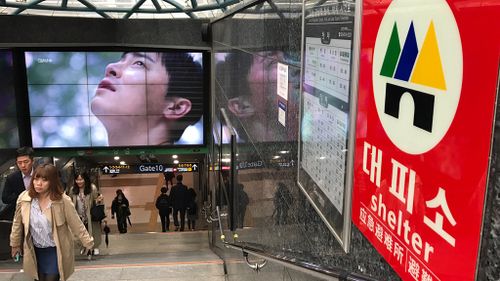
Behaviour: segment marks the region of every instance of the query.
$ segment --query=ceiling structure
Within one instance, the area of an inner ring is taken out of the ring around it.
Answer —
[[[7,15],[29,15],[52,16],[81,17],[126,19],[133,18],[166,18],[170,19],[175,18],[213,18],[222,14],[231,6],[241,2],[241,0],[0,0],[0,14]]]
[[[25,15],[71,17],[103,18],[110,19],[172,19],[181,18],[204,19],[212,19],[221,16],[227,11],[237,7],[255,1],[249,0],[0,0],[0,15]],[[268,0],[260,3],[240,14],[236,17],[245,18],[249,18],[258,17],[263,14],[271,14],[280,18],[284,18],[301,13],[302,5],[302,1],[278,0]]]

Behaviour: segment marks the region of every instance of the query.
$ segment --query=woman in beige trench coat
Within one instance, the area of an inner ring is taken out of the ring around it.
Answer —
[[[10,239],[11,253],[14,258],[18,252],[23,255],[23,270],[35,279],[40,281],[67,280],[74,271],[74,258],[73,233],[79,238],[86,249],[90,250],[93,246],[93,240],[78,216],[70,198],[64,194],[58,175],[56,167],[50,164],[42,164],[35,169],[28,190],[20,194],[17,201]],[[45,249],[52,250],[46,254]],[[45,247],[39,245],[50,245]],[[21,251],[21,243],[23,246]]]
[[[102,238],[102,232],[101,221],[92,221],[90,209],[97,204],[103,204],[103,197],[99,194],[96,186],[91,181],[89,175],[86,171],[77,171],[74,176],[73,186],[70,189],[69,195],[73,202],[80,218],[86,227],[89,233],[94,238],[94,245],[93,254],[99,254],[99,248]]]

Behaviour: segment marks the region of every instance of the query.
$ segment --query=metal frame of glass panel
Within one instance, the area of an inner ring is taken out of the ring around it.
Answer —
[[[302,68],[299,147],[298,184],[314,208],[345,251],[349,252],[351,233],[351,193],[353,182],[353,169],[359,58],[361,22],[361,0],[305,0],[303,5],[302,44]]]

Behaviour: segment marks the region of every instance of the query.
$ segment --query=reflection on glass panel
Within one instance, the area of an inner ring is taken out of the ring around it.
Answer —
[[[214,200],[215,206],[221,206],[223,201],[223,183],[221,175],[221,144],[222,146],[221,129],[222,125],[220,122],[220,110],[214,110],[212,115],[213,125],[212,131],[213,137],[212,165],[214,173],[215,189]],[[218,103],[215,102],[217,107]]]
[[[222,205],[226,205],[232,202],[231,195],[231,190],[233,186],[232,161],[231,163],[232,149],[231,137],[229,134],[229,142],[223,142],[221,146],[220,167],[221,173],[221,177],[223,189],[223,198]],[[222,136],[225,130],[231,130],[228,126],[227,120],[224,115],[224,111],[221,110],[221,134]]]
[[[17,124],[17,118],[1,117],[0,118],[0,148],[14,148],[19,147],[18,129]]]
[[[275,193],[279,185],[294,186],[294,177],[297,154],[292,152],[297,143],[300,73],[300,67],[291,67],[293,58],[300,60],[300,55],[293,56],[282,51],[260,51],[253,53],[238,50],[224,51],[216,52],[215,91],[215,98],[230,122],[230,126],[223,123],[223,130],[219,130],[228,144],[232,132],[236,137],[236,144],[233,153],[235,158],[234,183],[231,197],[234,201],[233,217],[235,229],[251,226],[272,227],[275,223],[284,223],[285,213],[291,216],[292,211],[288,212],[292,203],[280,199],[282,191]],[[289,174],[289,180],[279,180],[272,178],[281,174]],[[229,146],[224,151],[222,158],[228,158],[224,161],[230,161]],[[278,210],[274,207],[275,197]],[[275,221],[277,216],[281,217],[279,221]]]
[[[0,149],[5,148],[14,148],[19,146],[19,135],[16,116],[17,114],[16,107],[16,103],[13,80],[13,64],[12,52],[8,51],[0,50]]]
[[[239,143],[251,141],[262,142],[294,140],[297,136],[297,129],[294,120],[298,113],[298,95],[297,91],[299,83],[298,71],[280,72],[278,66],[288,71],[288,66],[279,62],[286,61],[283,51],[268,51],[251,54],[240,51],[235,51],[228,53],[218,53],[216,57],[220,60],[216,67],[217,80],[227,100],[225,107],[231,120],[235,120],[233,123]],[[281,90],[278,84],[279,79],[284,86],[285,90]]]

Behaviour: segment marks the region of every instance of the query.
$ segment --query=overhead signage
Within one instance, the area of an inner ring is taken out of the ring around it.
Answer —
[[[125,165],[105,165],[101,166],[101,170],[103,174],[126,174],[149,173],[153,173],[176,172],[198,172],[199,168],[199,163],[188,163],[170,164],[148,163],[143,164]]]
[[[284,168],[288,168],[295,167],[295,162],[292,158],[288,157],[278,157],[280,158],[276,158],[269,160],[269,162],[270,164],[276,167]]]
[[[131,173],[130,167],[132,167],[129,165],[105,165],[100,167],[103,174],[120,174],[120,173],[124,174]]]
[[[260,160],[255,160],[257,161],[240,161],[237,166],[238,171],[239,170],[248,169],[263,168],[264,166],[264,161]]]
[[[248,160],[240,161],[236,166],[236,170],[255,169],[269,167],[292,168],[294,168],[296,164],[295,160],[291,157],[281,157],[277,158],[273,158],[265,161],[261,160],[250,161]]]
[[[160,173],[165,172],[166,166],[162,164],[143,164],[139,165],[136,165],[135,168],[139,173]]]
[[[403,280],[429,281],[434,280],[475,280],[481,230],[494,112],[498,65],[497,47],[500,42],[496,35],[493,42],[486,43],[476,35],[486,19],[459,15],[466,12],[458,8],[461,0],[396,0],[392,1],[364,0],[365,7],[371,7],[363,17],[355,159],[352,219],[354,223]],[[479,11],[476,17],[484,17]],[[376,7],[377,13],[369,12]]]
[[[179,163],[176,167],[178,172],[197,172],[199,167],[198,164],[199,163]]]

